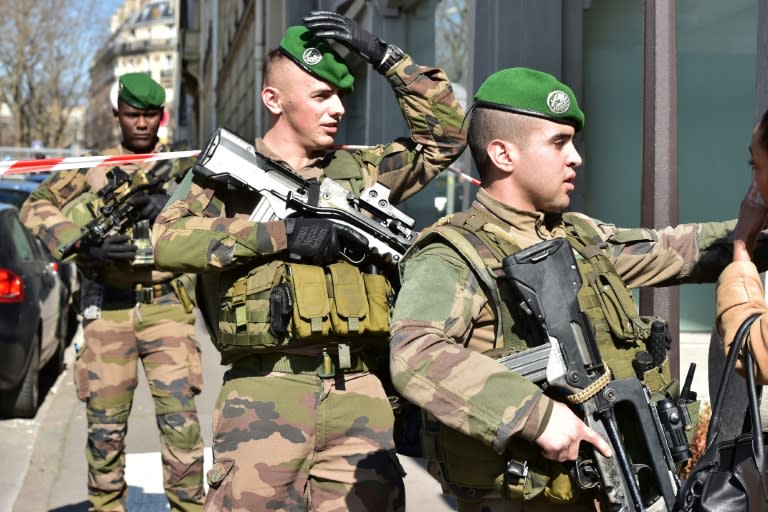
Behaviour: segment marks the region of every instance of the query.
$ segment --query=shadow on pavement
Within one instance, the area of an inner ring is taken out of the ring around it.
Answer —
[[[67,505],[53,509],[50,509],[49,512],[87,512],[89,505],[88,501],[84,501],[76,504]]]
[[[128,486],[128,502],[127,507],[129,510],[144,511],[151,511],[168,510],[167,500],[164,493],[145,493],[142,488],[133,486]],[[82,502],[63,506],[48,510],[48,512],[87,512],[89,507],[89,502],[83,500]]]

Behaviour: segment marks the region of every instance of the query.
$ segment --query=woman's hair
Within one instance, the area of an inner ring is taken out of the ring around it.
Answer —
[[[760,121],[759,126],[759,130],[760,132],[758,138],[760,144],[768,151],[768,109],[766,109]]]

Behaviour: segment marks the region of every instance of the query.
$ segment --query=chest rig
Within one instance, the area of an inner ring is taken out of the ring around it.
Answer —
[[[217,302],[207,305],[204,315],[215,343],[225,363],[256,353],[278,352],[287,347],[315,345],[322,346],[334,343],[349,345],[353,350],[362,345],[388,345],[390,311],[394,304],[394,287],[385,268],[361,267],[342,261],[323,267],[291,262],[280,256],[260,260],[259,266],[234,269],[229,271],[204,273],[200,282],[204,294],[208,289]],[[359,195],[365,185],[366,177],[360,163],[348,152],[338,152],[328,156],[330,162],[324,170],[324,175],[342,185],[352,194]]]
[[[640,317],[632,296],[603,250],[605,246],[595,228],[582,217],[566,214],[563,216],[566,237],[574,251],[578,267],[583,283],[578,293],[579,307],[588,319],[603,359],[613,371],[616,378],[634,376],[631,353],[644,350],[644,342],[650,335],[652,318]],[[496,318],[496,345],[488,355],[492,357],[529,348],[526,341],[530,336],[521,313],[511,299],[511,293],[504,281],[501,262],[505,256],[517,252],[522,248],[518,241],[481,212],[471,211],[453,215],[424,235],[418,244],[422,245],[437,237],[452,246],[469,264],[490,302]]]

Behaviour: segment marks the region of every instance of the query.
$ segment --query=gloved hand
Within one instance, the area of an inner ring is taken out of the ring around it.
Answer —
[[[80,252],[90,259],[103,262],[118,261],[131,261],[135,258],[137,250],[137,246],[131,243],[128,235],[122,234],[112,235],[107,237],[100,243],[98,242],[81,244]]]
[[[158,194],[143,194],[134,196],[129,200],[130,204],[139,210],[139,215],[141,219],[147,219],[151,222],[155,222],[154,221],[167,202],[170,196],[160,193]]]
[[[344,226],[326,219],[306,218],[289,218],[285,220],[288,250],[292,258],[298,258],[307,263],[323,266],[331,263],[337,260],[340,253],[346,244],[356,244],[361,247],[367,247],[367,241],[364,237]]]
[[[361,28],[355,21],[341,14],[331,11],[311,11],[303,20],[304,25],[316,35],[328,39],[334,39],[360,55],[373,65],[376,70],[383,74],[387,72],[395,62],[401,58],[403,54],[402,50],[393,45],[388,44],[366,30]]]

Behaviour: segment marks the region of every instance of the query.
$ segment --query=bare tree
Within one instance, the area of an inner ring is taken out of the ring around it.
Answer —
[[[449,78],[455,82],[463,82],[467,62],[468,36],[468,13],[467,0],[440,0],[436,10],[436,32],[437,36],[436,53],[437,65],[446,71]]]
[[[13,116],[16,145],[29,146],[33,140],[41,140],[46,147],[61,147],[73,142],[71,134],[66,132],[74,108],[85,104],[88,82],[88,66],[91,54],[109,28],[108,19],[99,19],[98,14],[104,9],[96,9],[100,0],[0,0],[0,102],[5,103]]]

